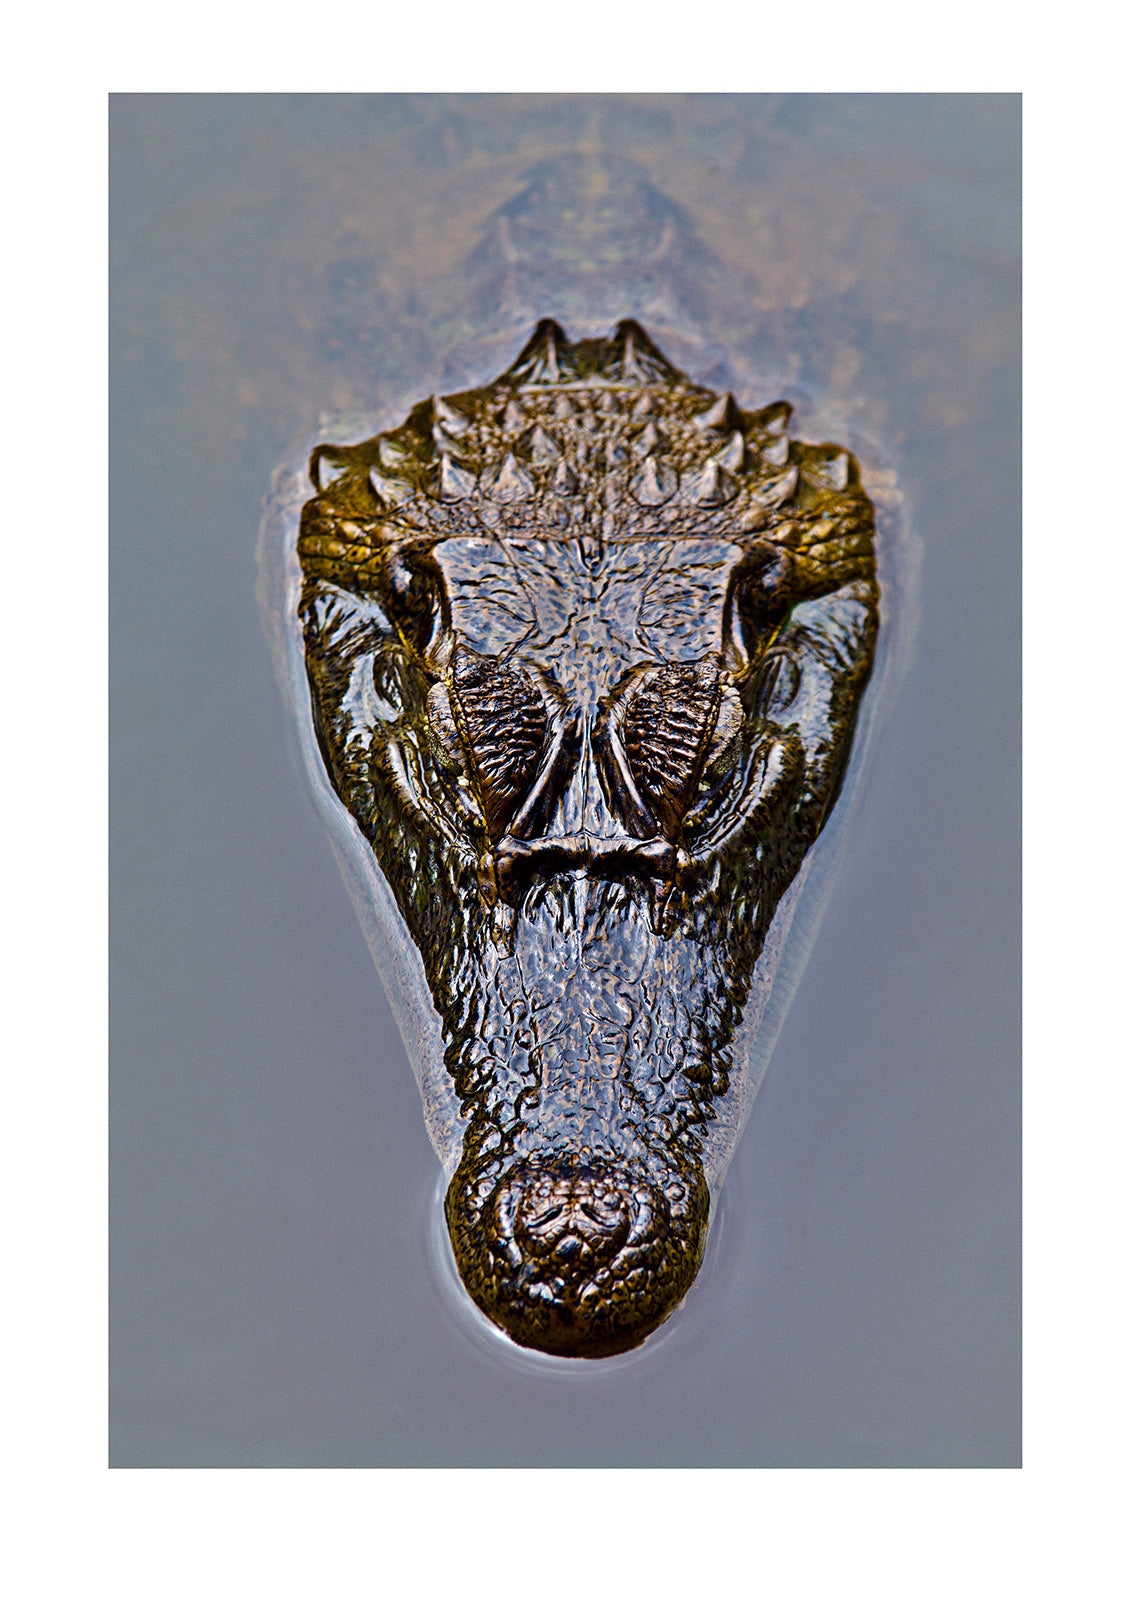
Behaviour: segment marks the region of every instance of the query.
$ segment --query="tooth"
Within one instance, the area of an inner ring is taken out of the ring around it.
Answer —
[[[554,487],[559,493],[570,495],[577,491],[577,478],[566,461],[562,459],[558,464],[553,481]]]
[[[503,425],[509,431],[519,430],[525,426],[527,419],[522,410],[512,398],[508,402],[503,415]]]

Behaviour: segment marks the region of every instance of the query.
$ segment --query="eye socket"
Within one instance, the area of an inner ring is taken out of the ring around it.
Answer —
[[[441,574],[433,562],[425,556],[402,553],[392,557],[385,570],[385,591],[392,618],[406,643],[423,657],[430,654],[448,627],[446,594]]]

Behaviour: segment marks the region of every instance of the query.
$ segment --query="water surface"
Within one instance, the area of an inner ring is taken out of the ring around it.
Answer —
[[[113,1459],[120,1465],[1008,1465],[1018,1460],[1018,99],[1009,96],[549,97],[116,96],[113,111]],[[804,434],[836,426],[894,468],[923,555],[914,650],[875,736],[820,932],[725,1190],[706,1266],[683,1311],[642,1352],[581,1372],[505,1349],[466,1314],[434,1235],[438,1174],[409,1065],[309,791],[255,608],[255,536],[272,471],[333,417],[373,431],[429,392],[488,377],[510,360],[535,317],[558,313],[568,324],[638,314],[706,381],[735,385],[741,404],[791,398]],[[634,255],[618,257],[595,206],[579,218],[577,257],[548,279],[533,199],[577,162],[642,173]]]

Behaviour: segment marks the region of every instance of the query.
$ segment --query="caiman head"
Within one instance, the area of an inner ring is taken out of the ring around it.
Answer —
[[[555,323],[543,322],[509,371],[488,387],[418,404],[401,427],[353,447],[319,446],[310,463],[316,494],[303,509],[301,616],[316,732],[332,784],[372,849],[422,957],[460,1110],[440,1139],[451,1170],[446,1211],[456,1262],[474,1301],[518,1343],[565,1355],[604,1356],[637,1345],[683,1298],[703,1257],[711,1176],[741,1117],[735,1038],[766,931],[836,797],[874,650],[878,610],[872,508],[846,450],[791,441],[784,402],[747,412],[678,372],[631,321],[608,338],[570,343]]]

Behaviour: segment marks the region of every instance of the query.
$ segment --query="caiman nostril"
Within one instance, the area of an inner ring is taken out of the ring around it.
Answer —
[[[632,1348],[668,1316],[686,1293],[701,1259],[708,1211],[707,1191],[701,1177],[686,1189],[689,1204],[674,1209],[655,1186],[629,1170],[595,1158],[584,1163],[548,1157],[515,1162],[482,1204],[473,1174],[456,1174],[447,1197],[448,1221],[459,1271],[477,1304],[519,1344],[563,1355],[601,1356]]]

